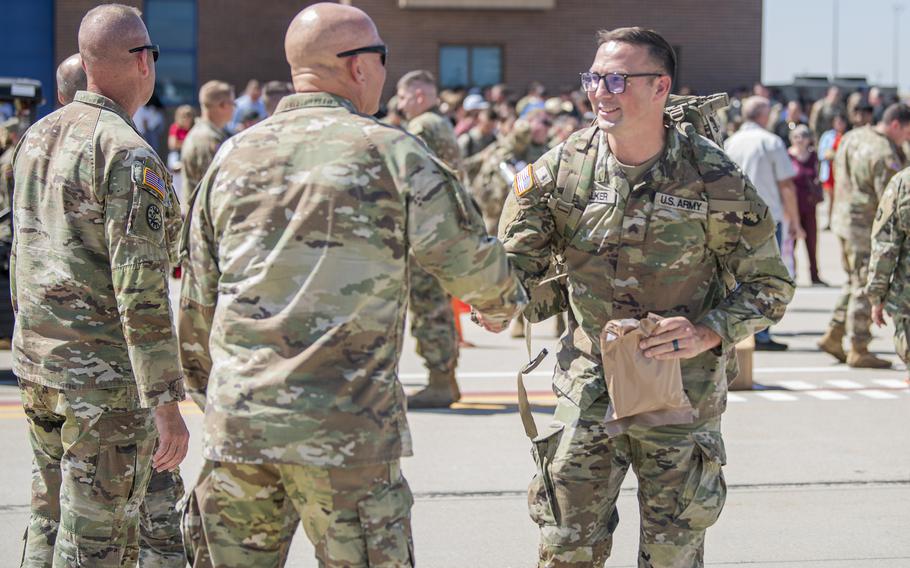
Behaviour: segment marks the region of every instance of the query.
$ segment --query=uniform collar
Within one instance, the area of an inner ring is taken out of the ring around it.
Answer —
[[[101,108],[112,112],[116,114],[131,126],[134,130],[138,131],[132,119],[122,107],[111,99],[100,94],[87,91],[78,91],[73,100]]]
[[[315,92],[311,93],[299,93],[286,96],[280,101],[276,110],[275,114],[303,108],[326,107],[341,107],[346,109],[353,113],[357,112],[352,102],[343,97],[329,93],[323,92]]]
[[[672,174],[674,164],[678,163],[682,159],[683,143],[682,136],[674,126],[666,128],[665,144],[660,157],[643,175],[636,187],[646,180],[651,183],[668,181]],[[606,172],[609,177],[625,177],[619,162],[612,154],[607,143],[606,134],[601,131],[599,134],[600,138],[600,146],[603,150],[606,160]]]

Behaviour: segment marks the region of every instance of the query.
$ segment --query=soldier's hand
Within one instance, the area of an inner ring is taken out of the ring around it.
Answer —
[[[177,468],[185,457],[188,450],[189,434],[179,409],[178,402],[167,404],[154,408],[154,419],[159,438],[159,442],[157,450],[153,457],[152,464],[156,471],[171,471]]]
[[[650,337],[641,341],[639,346],[645,356],[659,360],[674,359],[689,359],[721,344],[721,338],[716,332],[705,326],[692,324],[686,317],[672,317],[661,320]]]
[[[876,326],[881,327],[885,326],[884,308],[883,304],[877,304],[872,307],[872,319]]]
[[[472,307],[470,316],[472,321],[486,330],[495,333],[500,333],[508,328],[510,322],[508,319],[495,321],[488,319]]]

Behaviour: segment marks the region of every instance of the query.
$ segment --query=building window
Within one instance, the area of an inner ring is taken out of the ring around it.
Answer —
[[[470,87],[484,87],[502,82],[502,48],[498,46],[477,46],[447,45],[440,47],[439,55],[439,65],[440,85],[445,88]]]
[[[193,105],[196,101],[196,17],[197,13],[196,0],[145,0],[144,16],[152,42],[160,45],[161,55],[156,65],[156,90],[163,104],[170,106],[188,103]]]

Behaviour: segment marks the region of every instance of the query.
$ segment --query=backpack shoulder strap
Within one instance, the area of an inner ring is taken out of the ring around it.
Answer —
[[[563,146],[558,160],[559,168],[556,178],[556,186],[555,190],[548,199],[547,205],[552,213],[558,234],[569,240],[577,228],[587,203],[576,203],[576,194],[582,174],[589,162],[595,160],[597,152],[596,137],[598,129],[595,125],[578,131],[569,137]]]

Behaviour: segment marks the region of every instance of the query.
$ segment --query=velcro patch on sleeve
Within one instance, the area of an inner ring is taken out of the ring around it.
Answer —
[[[513,182],[513,187],[517,197],[522,197],[536,185],[533,168],[530,164],[516,175]]]
[[[142,173],[140,181],[140,186],[156,197],[161,201],[165,201],[167,194],[167,190],[164,181],[155,171],[148,167],[144,167]]]

